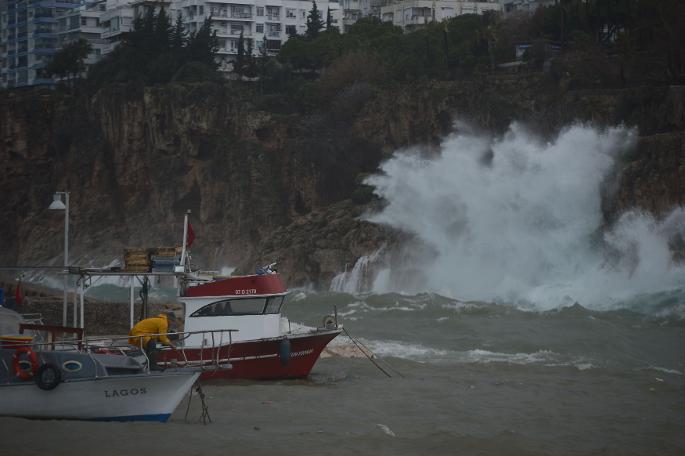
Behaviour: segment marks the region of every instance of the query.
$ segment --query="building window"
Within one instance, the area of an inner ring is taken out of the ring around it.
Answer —
[[[296,18],[296,10],[291,8],[286,8],[286,18]]]
[[[257,7],[256,10],[257,11],[256,14],[258,17],[263,17],[264,15],[264,7]]]
[[[269,20],[278,20],[280,17],[280,8],[278,7],[271,7],[267,6],[266,12]]]
[[[244,32],[243,27],[242,25],[232,24],[231,25],[231,34],[236,35],[238,35]]]
[[[289,36],[293,36],[297,34],[297,30],[295,25],[286,25],[285,30],[286,34]]]
[[[251,10],[251,6],[246,6],[240,5],[242,6],[232,6],[231,9],[231,14],[233,18],[251,18],[252,16]]]
[[[256,24],[256,33],[264,33],[264,25],[262,24]]]

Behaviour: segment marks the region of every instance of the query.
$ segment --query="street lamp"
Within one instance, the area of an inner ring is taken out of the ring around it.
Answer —
[[[64,269],[65,269],[63,277],[63,326],[67,326],[67,281],[68,263],[69,215],[69,192],[56,192],[53,196],[53,200],[48,209],[53,210],[65,210],[64,243]],[[62,195],[65,195],[65,202],[62,201]]]

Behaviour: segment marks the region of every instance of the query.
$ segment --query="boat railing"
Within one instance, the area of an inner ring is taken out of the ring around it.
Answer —
[[[48,341],[25,341],[6,344],[1,348],[20,350],[28,348],[33,351],[56,352],[78,352],[89,355],[95,365],[103,361],[96,361],[94,355],[120,355],[134,358],[143,356],[146,362],[141,364],[141,368],[148,373],[155,365],[162,364],[168,368],[196,367],[205,370],[213,370],[230,368],[230,350],[233,340],[232,333],[239,331],[235,329],[219,329],[215,330],[204,330],[146,334],[138,336],[108,336],[81,338],[55,339]],[[200,360],[189,360],[184,346],[158,348],[152,352],[161,351],[176,351],[183,359],[173,359],[158,364],[150,356],[150,351],[143,349],[145,338],[156,339],[162,336],[184,338],[198,334],[202,335],[203,341],[211,340],[211,344],[203,345]],[[0,364],[9,372],[10,368],[3,360]],[[204,350],[209,350],[210,357],[204,358]],[[226,357],[221,357],[222,349],[226,350]],[[136,344],[129,343],[132,338],[138,340]]]

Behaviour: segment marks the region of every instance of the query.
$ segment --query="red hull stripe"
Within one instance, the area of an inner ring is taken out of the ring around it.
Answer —
[[[256,275],[232,277],[186,288],[185,296],[190,297],[221,296],[267,295],[283,293],[287,292],[279,274],[268,274],[264,275]]]
[[[236,342],[229,346],[213,349],[188,348],[184,350],[186,358],[190,362],[204,361],[204,364],[211,364],[213,360],[217,360],[221,363],[231,362],[232,369],[215,371],[209,370],[201,375],[200,379],[204,380],[217,379],[251,379],[255,380],[299,378],[308,376],[321,352],[331,340],[338,335],[341,331],[327,331],[306,336],[289,337],[291,345],[290,357],[286,363],[282,363],[279,353],[281,339],[257,341]],[[160,364],[169,361],[178,361],[178,355],[173,350],[160,352],[159,359]]]

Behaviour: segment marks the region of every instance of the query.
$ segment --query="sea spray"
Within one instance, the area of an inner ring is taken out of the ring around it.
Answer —
[[[608,309],[638,293],[651,293],[681,287],[685,280],[685,269],[672,262],[667,242],[676,234],[685,232],[685,213],[680,208],[660,222],[640,212],[625,213],[609,231],[602,232],[601,191],[618,158],[635,147],[636,131],[623,128],[598,129],[578,124],[565,129],[552,142],[545,142],[516,123],[500,139],[474,133],[462,125],[443,142],[438,156],[426,159],[415,149],[402,150],[381,166],[382,173],[368,178],[366,183],[375,187],[375,192],[388,202],[381,212],[365,217],[370,221],[390,225],[416,236],[415,246],[408,249],[411,262],[392,262],[385,288],[376,292],[396,291],[415,292],[429,290],[460,298],[512,302],[544,309],[579,303],[589,307]],[[407,267],[420,272],[408,275],[402,272]]]
[[[382,248],[368,256],[365,255],[358,258],[351,270],[346,270],[337,275],[331,280],[330,291],[337,292],[356,294],[369,290],[373,284],[374,272],[371,266],[379,257],[384,248]]]

